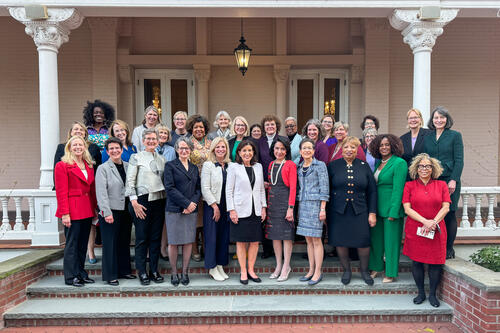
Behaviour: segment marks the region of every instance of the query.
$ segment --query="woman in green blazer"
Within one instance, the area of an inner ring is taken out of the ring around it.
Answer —
[[[371,229],[371,243],[369,269],[373,271],[372,278],[376,277],[377,273],[384,270],[384,252],[385,254],[385,274],[384,283],[392,282],[398,275],[398,268],[400,253],[400,249],[402,238],[404,210],[402,204],[402,197],[407,174],[407,163],[400,157],[403,153],[403,146],[401,140],[397,137],[391,134],[383,134],[376,137],[370,144],[369,148],[371,155],[380,160],[375,165],[374,177],[377,183],[377,191],[378,195],[377,204],[377,221],[376,226]]]
[[[447,250],[446,259],[450,259],[455,257],[453,246],[456,237],[457,229],[456,211],[460,197],[461,184],[460,180],[464,164],[464,149],[461,133],[450,129],[453,125],[453,120],[447,109],[439,105],[432,111],[428,126],[432,132],[424,138],[424,151],[433,157],[439,160],[443,168],[443,172],[438,179],[447,182],[451,200],[450,210],[444,219],[447,231]]]

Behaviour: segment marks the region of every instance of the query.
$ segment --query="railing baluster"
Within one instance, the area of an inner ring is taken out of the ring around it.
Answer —
[[[33,196],[29,196],[28,198],[29,208],[29,218],[28,222],[29,222],[27,229],[27,230],[32,232],[35,231],[35,215],[34,202],[34,198]]]
[[[475,199],[476,207],[475,219],[473,223],[473,228],[484,228],[481,215],[481,203],[483,194],[474,194]]]
[[[486,227],[493,228],[491,227],[496,227],[496,224],[494,214],[494,203],[496,196],[496,194],[489,194],[487,195],[488,199],[488,217],[486,223]]]
[[[16,231],[21,231],[25,230],[25,228],[22,222],[21,206],[22,198],[23,197],[13,197],[15,204],[16,211],[16,215],[14,229]]]
[[[463,210],[461,223],[461,227],[464,228],[470,228],[470,223],[468,215],[468,208],[469,194],[465,193],[463,195],[462,193],[463,206]]]
[[[0,198],[2,205],[2,224],[0,228],[3,231],[9,231],[12,229],[9,222],[8,213],[8,204],[9,198],[7,197],[2,197]]]

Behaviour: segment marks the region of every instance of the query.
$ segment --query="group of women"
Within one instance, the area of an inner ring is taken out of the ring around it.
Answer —
[[[59,148],[55,160],[55,185],[58,202],[57,215],[65,226],[66,240],[64,267],[66,283],[77,287],[92,282],[85,270],[84,266],[92,225],[99,224],[103,247],[103,280],[112,285],[118,285],[121,278],[132,279],[129,247],[132,222],[135,227],[135,265],[141,284],[160,283],[164,281],[158,270],[158,258],[169,259],[172,271],[171,282],[174,286],[190,284],[188,272],[191,258],[200,261],[203,250],[205,267],[213,280],[223,281],[229,277],[223,269],[228,263],[229,242],[236,242],[236,254],[240,268],[240,282],[246,285],[249,281],[262,282],[254,269],[260,242],[266,257],[274,251],[276,264],[269,278],[279,282],[287,280],[292,269],[290,263],[295,235],[305,236],[310,269],[299,280],[314,286],[323,279],[322,271],[324,226],[326,226],[329,244],[336,248],[343,270],[341,283],[348,285],[352,277],[350,249],[356,249],[362,278],[370,286],[375,277],[385,271],[383,282],[390,283],[397,277],[403,227],[406,232],[403,253],[413,260],[412,272],[420,294],[413,301],[420,305],[426,298],[424,287],[424,264],[429,264],[430,291],[429,300],[433,306],[439,306],[436,291],[445,258],[454,258],[453,244],[456,233],[455,213],[460,191],[460,178],[463,165],[463,146],[460,133],[452,130],[453,121],[446,108],[438,107],[432,112],[428,130],[423,128],[423,117],[417,109],[411,109],[407,115],[409,132],[399,138],[391,134],[378,134],[379,120],[369,114],[362,121],[363,136],[362,140],[348,135],[349,125],[326,114],[321,120],[309,119],[299,135],[296,120],[291,117],[284,120],[286,136],[279,135],[281,121],[273,115],[265,116],[259,125],[250,126],[244,117],[238,116],[233,121],[225,110],[219,112],[214,123],[216,130],[209,133],[209,120],[199,115],[187,116],[186,112],[178,111],[173,118],[176,130],[172,132],[159,122],[158,110],[151,106],[146,109],[143,123],[133,130],[132,140],[127,123],[115,119],[105,102],[95,101],[87,106],[86,124],[75,123],[70,130],[67,143]],[[96,140],[89,138],[90,125],[99,135]],[[177,269],[178,249],[182,249],[181,270]],[[105,138],[104,127],[109,128],[109,135]]]

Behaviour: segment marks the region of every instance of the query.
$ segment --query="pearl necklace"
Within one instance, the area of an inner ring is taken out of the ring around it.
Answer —
[[[277,182],[279,177],[278,177],[282,167],[285,163],[285,161],[282,161],[280,165],[276,174],[276,179],[274,180],[273,174],[273,170],[275,162],[274,160],[272,163],[271,169],[271,173],[270,177],[271,179],[271,183],[274,187],[275,186]]]

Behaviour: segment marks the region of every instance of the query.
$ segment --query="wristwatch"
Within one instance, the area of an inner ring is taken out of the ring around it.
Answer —
[[[289,205],[288,208],[293,209],[294,209],[294,205]]]

